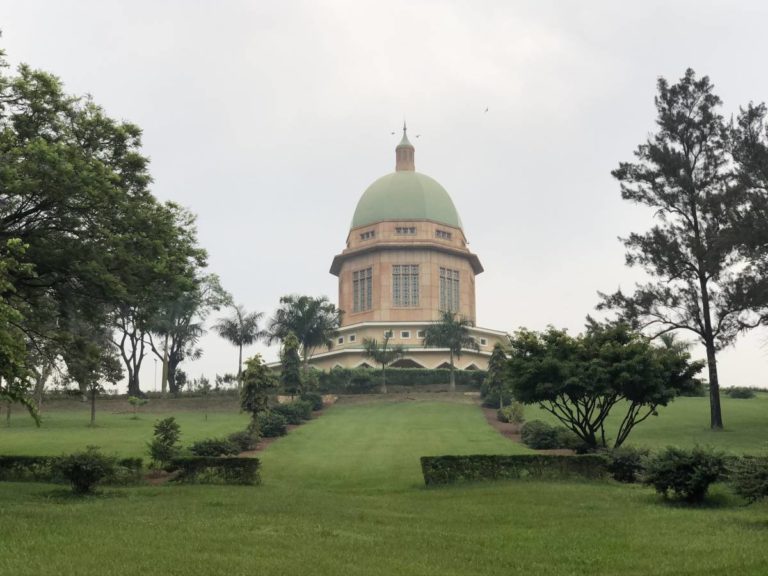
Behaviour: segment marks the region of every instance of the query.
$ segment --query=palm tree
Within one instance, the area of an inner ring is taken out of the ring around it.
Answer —
[[[382,387],[381,392],[387,394],[386,377],[385,367],[389,364],[405,355],[405,348],[401,345],[397,345],[391,348],[387,348],[390,337],[388,334],[384,339],[382,347],[380,347],[376,339],[370,339],[364,338],[363,345],[365,352],[365,356],[370,358],[382,366]]]
[[[227,318],[220,318],[212,328],[222,337],[239,348],[239,355],[237,377],[237,385],[239,390],[241,386],[242,366],[242,355],[243,347],[253,344],[260,339],[266,336],[265,332],[259,329],[258,325],[263,317],[263,312],[254,312],[248,313],[242,305],[233,305],[234,314]]]
[[[288,334],[293,333],[300,342],[305,372],[308,368],[308,360],[311,352],[315,347],[324,346],[330,349],[340,326],[342,312],[324,296],[316,298],[308,296],[290,295],[281,297],[280,306],[270,322],[268,333],[268,340],[270,344],[277,340],[284,341]]]
[[[479,350],[479,346],[475,340],[470,334],[469,329],[473,324],[470,320],[463,318],[450,311],[442,312],[441,319],[425,329],[424,345],[428,347],[444,348],[449,350],[450,358],[450,391],[455,391],[454,357],[460,358],[462,351],[466,349]]]

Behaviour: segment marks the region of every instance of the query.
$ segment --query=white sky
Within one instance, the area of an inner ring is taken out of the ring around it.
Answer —
[[[478,325],[510,332],[521,326],[542,330],[548,323],[578,332],[598,301],[596,292],[631,287],[635,273],[626,270],[619,236],[651,227],[651,213],[620,200],[619,187],[609,174],[654,128],[655,81],[660,75],[676,81],[688,66],[711,77],[729,115],[748,102],[768,100],[766,69],[768,3],[740,1],[495,1],[201,1],[5,0],[0,6],[0,43],[12,63],[25,62],[60,76],[71,94],[90,93],[112,116],[135,122],[144,129],[144,152],[151,157],[155,195],[181,203],[199,215],[199,238],[210,254],[210,266],[239,303],[270,315],[284,293],[337,296],[336,278],[327,272],[333,256],[342,250],[357,199],[373,180],[394,169],[394,150],[405,115],[415,144],[417,169],[439,180],[450,193],[460,213],[468,237],[486,270],[477,281]],[[754,332],[720,356],[721,384],[768,386],[766,332]],[[235,371],[237,351],[211,334],[203,340],[204,358],[182,366],[192,377]],[[148,357],[141,387],[154,388],[153,361]],[[260,345],[248,350],[274,359],[278,351]]]

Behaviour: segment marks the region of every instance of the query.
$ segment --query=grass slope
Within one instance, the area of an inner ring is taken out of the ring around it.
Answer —
[[[477,407],[437,402],[387,402],[360,406],[338,406],[275,443],[263,454],[264,485],[257,487],[164,486],[113,490],[96,499],[74,499],[47,485],[0,483],[0,574],[27,575],[37,574],[120,575],[173,574],[197,575],[308,574],[433,575],[496,574],[576,575],[587,574],[685,575],[718,574],[763,575],[768,572],[768,506],[717,506],[730,500],[722,487],[712,507],[691,509],[665,505],[648,489],[608,483],[552,482],[509,482],[425,490],[421,485],[418,455],[454,453],[512,453],[524,450],[488,428]]]

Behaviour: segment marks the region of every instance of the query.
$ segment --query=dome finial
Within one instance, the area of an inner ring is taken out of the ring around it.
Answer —
[[[413,146],[407,138],[407,125],[404,118],[403,131],[403,136],[400,142],[396,148],[396,171],[415,171],[415,150]]]

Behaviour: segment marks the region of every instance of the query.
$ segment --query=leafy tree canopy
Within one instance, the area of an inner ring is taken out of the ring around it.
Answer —
[[[526,404],[536,404],[552,414],[591,448],[608,446],[609,439],[606,429],[607,419],[612,410],[625,411],[618,428],[612,437],[614,447],[620,446],[635,426],[656,413],[659,406],[666,406],[678,393],[699,385],[696,376],[702,369],[705,363],[691,360],[688,352],[678,347],[656,346],[646,337],[622,323],[600,324],[589,318],[584,334],[574,337],[554,327],[539,333],[522,328],[512,336],[510,344],[509,372],[515,398]]]

